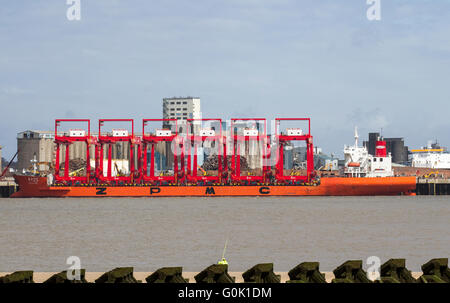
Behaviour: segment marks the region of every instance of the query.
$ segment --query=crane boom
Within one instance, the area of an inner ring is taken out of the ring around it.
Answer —
[[[18,154],[19,150],[17,150],[17,151],[6,167],[3,171],[1,175],[0,174],[0,178],[1,178],[5,175],[7,170],[10,166],[13,161]]]

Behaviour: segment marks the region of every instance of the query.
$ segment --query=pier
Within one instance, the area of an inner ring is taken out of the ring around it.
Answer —
[[[18,190],[18,187],[13,178],[9,177],[5,178],[0,180],[0,197],[8,197]]]
[[[448,195],[450,192],[450,178],[418,178],[417,182],[416,193],[418,195]]]

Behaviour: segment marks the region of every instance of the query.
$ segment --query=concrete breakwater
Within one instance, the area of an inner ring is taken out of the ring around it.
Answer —
[[[133,267],[120,267],[104,273],[90,273],[81,268],[78,272],[70,271],[65,271],[58,273],[35,273],[31,271],[20,271],[0,276],[0,283],[114,283],[139,283],[143,282],[152,283],[197,283],[332,283],[371,283],[375,282],[382,283],[450,283],[450,270],[448,266],[448,258],[438,258],[429,261],[422,265],[422,273],[417,272],[413,273],[405,267],[405,259],[391,259],[380,266],[379,271],[367,273],[362,266],[362,260],[348,260],[331,272],[321,273],[319,267],[319,262],[303,262],[293,268],[288,272],[278,273],[273,271],[273,263],[264,263],[258,264],[243,272],[228,272],[228,264],[213,264],[197,274],[190,272],[183,275],[182,267],[167,267],[161,268],[154,272],[145,273],[145,272],[133,273]]]

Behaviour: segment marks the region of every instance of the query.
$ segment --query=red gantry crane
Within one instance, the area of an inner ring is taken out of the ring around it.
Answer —
[[[178,137],[178,128],[177,119],[143,119],[142,148],[142,160],[141,175],[144,183],[149,183],[153,185],[163,185],[174,184],[183,180],[184,176],[184,151],[182,139]],[[158,143],[161,142],[169,142],[172,152],[166,149],[166,156],[173,152],[173,175],[155,175],[155,150]],[[146,133],[145,129],[149,122],[162,122],[162,128],[156,129],[150,133]],[[149,173],[147,167],[148,165],[147,152],[149,145],[151,150],[150,159],[150,170]],[[178,171],[178,152],[181,148],[181,164],[181,172]]]
[[[85,184],[90,182],[91,178],[90,155],[89,150],[90,144],[95,144],[95,140],[90,133],[90,119],[55,119],[55,137],[54,141],[56,145],[55,168],[55,179],[56,183],[68,185],[75,185],[76,183]],[[69,173],[70,153],[70,146],[76,142],[84,142],[86,145],[86,169],[84,176],[73,176]],[[71,129],[67,132],[59,133],[58,128],[61,124],[61,122],[76,122],[87,123],[87,129]],[[65,146],[64,167],[64,175],[60,176],[60,167],[61,147]]]
[[[278,160],[276,166],[276,178],[278,183],[294,185],[308,183],[312,180],[314,172],[313,138],[311,135],[311,127],[310,118],[276,118],[275,123],[275,133],[278,145]],[[302,141],[306,142],[306,175],[300,176],[295,175],[285,176],[284,173],[284,146],[290,141]],[[308,121],[308,132],[304,134],[301,128],[287,128],[283,133],[279,124],[284,121]]]
[[[98,143],[96,147],[96,175],[100,182],[104,182],[111,185],[130,184],[134,183],[134,179],[139,177],[136,173],[134,162],[134,145],[140,145],[140,138],[134,136],[134,119],[99,119]],[[116,176],[112,176],[113,168],[112,150],[114,145],[119,142],[126,142],[129,146],[129,171],[128,175],[119,174],[119,169],[116,161],[114,164],[116,172]],[[105,134],[101,132],[105,122],[127,122],[131,124],[131,135],[127,129],[115,129]],[[105,146],[107,147],[107,172],[105,177],[104,170],[103,158]]]
[[[186,176],[188,181],[194,183],[220,183],[226,179],[226,170],[227,166],[226,157],[226,144],[223,140],[222,131],[222,119],[187,119],[187,136],[186,143],[187,153],[187,174]],[[203,147],[207,141],[211,146],[209,147],[210,151],[216,150],[217,154],[217,161],[218,166],[217,175],[207,175],[207,171],[203,168],[199,169],[203,171],[203,175],[198,175],[198,157],[197,153],[198,147]],[[206,128],[202,127],[204,123],[209,125],[210,127]],[[222,151],[225,156],[225,161],[222,160]],[[193,167],[191,171],[191,162],[193,162]],[[193,160],[192,157],[192,148],[193,150]]]
[[[268,138],[266,132],[266,118],[240,118],[238,119],[231,119],[231,126],[230,130],[233,143],[232,149],[231,180],[234,184],[245,185],[254,185],[266,182],[267,177],[270,167],[266,165],[267,158],[266,149]],[[250,161],[250,157],[257,157],[259,162],[262,164],[262,174],[256,175],[247,172],[247,175],[241,175],[241,154],[248,156],[247,163]],[[242,152],[242,145],[245,150]]]

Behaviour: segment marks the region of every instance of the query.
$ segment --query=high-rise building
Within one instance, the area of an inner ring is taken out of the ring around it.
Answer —
[[[176,119],[180,121],[179,125],[180,124],[184,124],[187,119],[201,119],[201,107],[200,98],[196,97],[173,97],[171,98],[163,98],[163,119]]]
[[[183,135],[187,133],[187,119],[202,119],[200,97],[189,97],[179,97],[163,98],[163,119],[177,119],[177,130],[179,134]],[[164,170],[173,166],[173,156],[171,148],[171,144],[166,142],[164,146],[160,146],[159,155],[157,159],[157,168]],[[164,128],[169,128],[175,131],[173,123],[166,123],[162,124]],[[199,153],[201,161],[203,160],[202,153]]]

